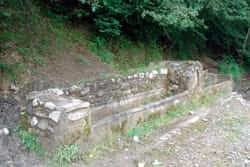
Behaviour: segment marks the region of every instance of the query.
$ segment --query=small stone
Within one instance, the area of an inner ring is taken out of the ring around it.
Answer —
[[[128,79],[132,79],[134,77],[132,76],[128,76]]]
[[[89,87],[85,88],[80,92],[81,97],[82,96],[84,96],[89,93],[90,89]]]
[[[33,111],[32,103],[28,103],[26,108],[26,112],[30,115],[32,115]]]
[[[168,73],[168,69],[160,69],[160,74],[165,75],[169,74]]]
[[[123,89],[124,90],[129,88],[130,86],[130,84],[126,82],[122,83],[121,84],[121,89]]]
[[[49,125],[48,122],[49,121],[44,119],[42,120],[38,123],[38,128],[42,130],[44,130],[48,129]]]
[[[18,92],[19,90],[19,88],[15,85],[12,83],[10,86],[10,90],[13,91]]]
[[[81,89],[81,88],[75,85],[74,85],[69,89],[70,93],[75,93],[80,91]]]
[[[52,110],[56,109],[56,105],[55,104],[51,102],[47,102],[47,104],[46,102],[44,106],[46,106],[44,107],[49,109]]]
[[[97,96],[100,97],[101,97],[105,94],[104,91],[100,90],[102,91],[98,91]]]
[[[203,117],[202,121],[207,122],[208,122],[208,119],[204,118]]]
[[[158,160],[154,160],[152,163],[153,166],[158,166],[164,164]]]
[[[144,162],[138,162],[137,167],[144,167],[146,163]]]
[[[50,126],[49,125],[48,130],[52,133],[54,133],[54,129]]]
[[[191,111],[190,110],[189,115],[193,115],[194,113],[195,112]]]
[[[3,128],[1,129],[0,130],[0,136],[3,135],[7,136],[7,134],[8,136],[10,132],[8,128]]]
[[[58,123],[60,119],[61,115],[61,112],[59,111],[53,111],[53,112],[49,114],[49,118],[53,120],[54,122]]]
[[[48,91],[53,93],[54,94],[58,96],[60,96],[64,94],[63,90],[62,90],[58,88],[54,88],[52,89],[48,89]]]
[[[37,107],[39,104],[39,99],[34,99],[32,102],[32,106],[35,107]]]
[[[138,136],[134,136],[133,139],[135,142],[140,142],[139,137]]]
[[[157,70],[153,70],[152,73],[154,75],[158,75],[158,71]]]
[[[154,74],[152,73],[150,73],[148,77],[151,79],[155,78],[154,77]]]
[[[174,101],[174,105],[176,105],[180,103],[180,99],[179,101],[178,99]]]
[[[31,127],[35,127],[38,123],[38,121],[37,117],[32,117],[31,122],[30,123]]]
[[[139,78],[142,79],[144,78],[144,73],[139,73]]]
[[[64,90],[64,94],[67,96],[71,94],[70,93],[68,90]]]
[[[174,90],[176,90],[180,87],[177,85],[173,85],[172,88]]]

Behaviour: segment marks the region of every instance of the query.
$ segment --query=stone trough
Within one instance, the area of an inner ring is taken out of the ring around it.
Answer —
[[[100,142],[114,131],[124,132],[129,129],[134,127],[139,123],[166,112],[168,108],[180,103],[184,103],[192,94],[198,92],[201,94],[210,94],[216,91],[221,90],[229,94],[232,90],[232,80],[215,75],[211,75],[202,69],[202,65],[198,62],[194,62],[186,61],[182,62],[172,61],[166,61],[159,64],[158,68],[150,71],[138,73],[131,75],[111,78],[109,79],[99,80],[63,89],[50,89],[38,92],[31,92],[27,97],[28,104],[27,109],[27,122],[30,131],[36,134],[40,137],[45,149],[49,151],[57,146],[61,144],[67,144],[80,143],[84,145],[89,144],[94,144]],[[208,79],[212,84],[206,85]]]

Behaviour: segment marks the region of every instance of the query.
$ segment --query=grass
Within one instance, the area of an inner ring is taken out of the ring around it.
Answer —
[[[218,65],[219,73],[223,74],[230,75],[232,76],[233,80],[237,82],[240,81],[243,76],[244,72],[243,66],[242,68],[239,64],[236,63],[234,59],[227,56],[223,56],[226,57],[221,63],[218,63]]]
[[[118,69],[121,73],[129,73],[131,68],[132,69],[137,69],[146,68],[149,63],[155,61],[161,61],[162,59],[162,52],[163,54],[162,48],[159,47],[155,41],[151,42],[152,43],[140,42],[135,42],[128,39],[122,36],[118,39],[114,40],[108,40],[100,36],[92,35],[90,38],[88,45],[89,50],[102,60],[104,62],[113,66]]]
[[[0,67],[7,76],[13,80],[17,80],[20,73],[29,68],[33,68],[46,65],[54,56],[58,56],[69,49],[71,49],[74,44],[78,44],[85,45],[86,41],[86,37],[80,27],[75,27],[72,25],[67,25],[68,23],[61,17],[51,12],[46,8],[34,1],[26,1],[20,0],[15,3],[6,1],[7,7],[0,9],[9,13],[6,17],[6,19],[0,21],[0,63],[1,61]],[[16,70],[16,64],[26,67]],[[86,63],[87,62],[81,59],[81,63]]]
[[[49,161],[49,166],[54,167],[64,167],[68,165],[74,161],[79,159],[80,157],[80,151],[78,146],[74,144],[72,145],[62,145],[57,148],[55,153],[50,162]]]
[[[217,97],[221,96],[222,92],[216,92],[215,94],[208,96],[205,95],[200,97],[196,96],[193,96],[187,103],[183,104],[178,104],[174,107],[168,109],[167,113],[160,116],[159,118],[150,120],[143,123],[132,129],[128,130],[127,135],[130,138],[134,138],[132,137],[137,136],[142,139],[152,132],[153,130],[170,124],[175,122],[177,118],[179,118],[185,115],[189,112],[198,108],[207,106],[208,105],[215,101]]]
[[[31,152],[35,152],[39,155],[42,156],[44,155],[44,151],[40,142],[37,136],[28,132],[27,130],[23,130],[22,128],[18,127],[17,126],[16,131],[19,136],[21,140],[21,141],[26,149]]]

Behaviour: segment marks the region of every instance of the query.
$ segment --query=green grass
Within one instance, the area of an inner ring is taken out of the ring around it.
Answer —
[[[168,109],[167,113],[162,115],[158,118],[147,121],[141,124],[136,127],[129,130],[128,131],[126,135],[130,138],[132,138],[135,136],[137,136],[142,139],[152,132],[155,129],[174,123],[177,119],[185,115],[189,112],[198,108],[207,106],[217,99],[218,97],[222,95],[222,92],[216,92],[215,94],[207,96],[205,95],[200,97],[196,96],[193,96],[187,103],[183,104],[179,104],[172,108]]]
[[[146,67],[150,62],[157,61],[161,61],[162,59],[162,52],[163,54],[162,48],[159,47],[155,41],[154,41],[150,43],[142,42],[138,42],[132,41],[122,36],[120,38],[113,40],[108,40],[100,36],[96,35],[92,35],[89,39],[88,47],[91,52],[98,57],[104,62],[113,66],[122,72],[126,72],[130,70],[131,69],[146,68]]]
[[[28,132],[27,130],[23,130],[22,128],[18,127],[17,126],[16,131],[20,138],[22,143],[28,151],[32,152],[36,152],[38,155],[42,156],[44,155],[44,151],[40,142],[37,136]]]
[[[218,64],[219,73],[223,74],[230,75],[232,76],[233,80],[237,82],[240,81],[244,73],[244,69],[240,65],[236,63],[234,59],[229,57],[223,56],[226,57],[224,60],[219,63]]]
[[[78,146],[74,144],[72,145],[62,145],[57,148],[56,151],[49,164],[49,166],[54,167],[64,167],[68,165],[74,161],[79,159],[80,157],[80,151]]]

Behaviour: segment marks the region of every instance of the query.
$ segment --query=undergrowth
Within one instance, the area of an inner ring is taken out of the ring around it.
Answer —
[[[239,64],[238,65],[234,59],[229,57],[224,56],[222,57],[226,57],[219,63],[218,64],[218,68],[220,73],[228,75],[231,75],[233,80],[237,82],[240,81],[244,73],[244,71],[243,66],[242,68]]]
[[[55,153],[50,162],[49,166],[54,167],[62,167],[66,166],[76,160],[80,158],[80,151],[78,146],[74,144],[72,145],[62,145],[57,148]]]
[[[94,35],[90,38],[89,42],[88,47],[92,52],[104,62],[113,66],[123,73],[128,71],[133,68],[146,68],[147,66],[150,62],[161,61],[162,59],[163,49],[158,45],[156,41],[148,42],[140,42],[132,41],[122,36],[118,38],[111,40],[109,40],[103,37]]]
[[[33,134],[32,134],[26,130],[22,129],[21,127],[17,127],[16,130],[16,132],[19,136],[21,140],[21,141],[26,149],[31,152],[36,152],[38,155],[43,156],[45,152],[44,151],[40,142],[37,136]]]

